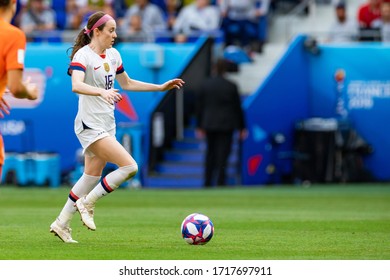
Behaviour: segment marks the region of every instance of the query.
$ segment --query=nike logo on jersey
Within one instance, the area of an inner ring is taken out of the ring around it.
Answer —
[[[97,66],[99,67],[94,67],[94,70],[98,70],[101,66]]]

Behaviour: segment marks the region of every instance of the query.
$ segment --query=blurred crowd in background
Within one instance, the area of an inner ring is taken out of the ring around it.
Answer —
[[[358,7],[356,11],[352,11],[352,13],[348,13],[348,4],[347,0],[339,0],[334,3],[335,9],[335,22],[330,25],[328,37],[328,41],[333,42],[367,41],[377,41],[390,42],[390,0],[364,0]],[[348,14],[352,15],[354,16],[348,16]]]
[[[62,40],[61,36],[54,36],[53,31],[66,31],[79,30],[84,27],[89,16],[96,11],[104,11],[116,19],[118,37],[119,41],[138,42],[186,42],[195,40],[200,34],[209,33],[229,44],[236,44],[248,50],[261,52],[262,46],[266,39],[267,19],[270,4],[270,0],[168,0],[61,0],[20,0],[18,4],[18,11],[13,23],[20,27],[26,34],[30,41],[38,41],[48,37],[49,32],[52,32],[51,41]]]
[[[72,41],[75,35],[70,35],[70,39],[64,39],[66,32],[78,31],[86,25],[86,21],[91,14],[99,10],[104,11],[114,17],[117,21],[118,41],[127,42],[190,42],[196,40],[200,34],[206,33],[223,42],[225,46],[233,45],[241,47],[247,52],[262,52],[263,46],[267,41],[267,34],[269,27],[269,21],[279,2],[289,2],[297,5],[308,4],[303,7],[304,13],[308,14],[309,0],[114,0],[18,0],[18,10],[13,22],[23,30],[30,41]],[[363,0],[357,11],[352,12],[353,16],[348,16],[348,5],[347,0],[329,0],[329,4],[335,6],[335,15],[334,22],[329,22],[329,33],[327,37],[327,42],[366,41],[390,41],[390,0]]]

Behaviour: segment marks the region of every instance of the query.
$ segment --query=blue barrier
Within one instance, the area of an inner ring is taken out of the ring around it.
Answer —
[[[26,185],[30,184],[37,185],[44,185],[48,182],[51,187],[58,187],[60,184],[60,160],[58,154],[27,153],[23,154],[19,153],[6,153],[5,161],[3,167],[2,178],[2,182],[4,182],[9,172],[13,171],[15,174],[16,183],[20,185]]]

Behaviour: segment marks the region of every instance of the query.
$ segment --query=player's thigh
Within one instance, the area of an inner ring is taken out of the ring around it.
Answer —
[[[88,156],[86,155],[84,160],[85,164],[84,169],[84,173],[91,176],[101,176],[102,173],[105,166],[107,162],[104,160],[97,156]]]
[[[122,145],[112,136],[110,136],[100,139],[89,146],[88,148],[90,151],[101,159],[105,161],[113,163],[121,167],[122,166],[132,165],[136,163],[132,156],[128,153]]]

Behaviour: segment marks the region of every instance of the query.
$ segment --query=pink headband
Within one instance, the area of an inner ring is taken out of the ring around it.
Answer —
[[[99,27],[104,24],[108,21],[113,19],[110,15],[106,14],[100,18],[92,27],[93,28],[89,29],[87,27],[83,28],[85,29],[84,34],[87,34],[89,37],[90,31],[91,33],[94,29]]]

